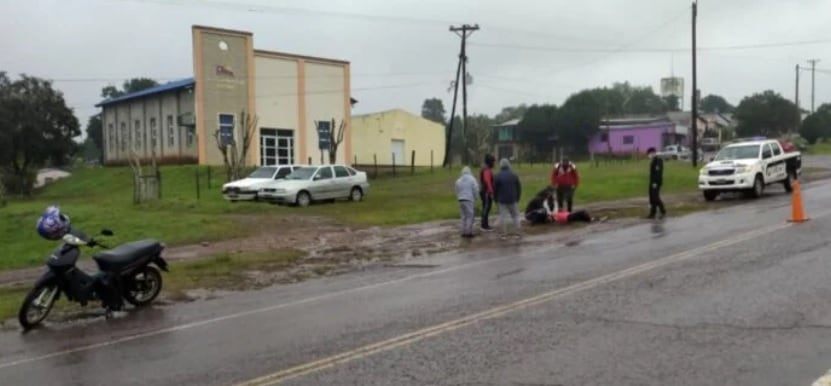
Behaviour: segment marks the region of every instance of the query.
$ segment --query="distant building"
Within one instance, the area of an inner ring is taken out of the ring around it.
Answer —
[[[63,170],[51,168],[46,168],[38,170],[34,187],[39,188],[43,187],[48,184],[61,179],[66,178],[71,176],[71,173]]]
[[[521,119],[513,119],[496,125],[492,126],[493,134],[494,152],[497,159],[514,159],[515,157],[519,157],[523,150],[523,146],[519,139],[517,127]]]
[[[669,145],[679,144],[683,145],[687,144],[686,132],[679,132],[677,125],[665,116],[656,117],[628,117],[604,119],[601,123],[598,133],[591,138],[589,144],[589,152],[597,154],[622,154],[645,153],[647,149],[652,147],[659,149]]]
[[[412,152],[415,151],[415,166],[441,165],[444,158],[446,138],[444,125],[429,120],[401,109],[396,109],[376,113],[352,116],[352,144],[361,144],[355,147],[352,152],[354,160],[358,165],[370,165],[377,161],[381,165],[412,165]]]
[[[242,133],[241,111],[258,118],[248,154],[248,164],[259,165],[317,163],[322,159],[318,155],[328,142],[319,138],[318,133],[333,130],[330,123],[333,118],[337,125],[345,121],[345,138],[338,151],[337,162],[352,163],[351,107],[356,101],[350,97],[350,64],[346,61],[254,49],[253,35],[249,32],[192,26],[194,76],[102,102],[97,105],[103,109],[104,163],[124,163],[133,152],[145,160],[154,154],[162,161],[218,165],[224,162],[217,145],[217,137],[223,141],[240,141]],[[323,158],[328,163],[328,154]]]

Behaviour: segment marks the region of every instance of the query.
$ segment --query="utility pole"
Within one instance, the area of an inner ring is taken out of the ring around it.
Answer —
[[[796,65],[795,82],[795,102],[797,109],[798,114],[797,115],[797,120],[794,132],[798,131],[801,124],[801,113],[799,97],[799,76],[800,68],[799,64]]]
[[[697,49],[696,42],[696,30],[697,8],[697,0],[693,0],[692,5],[692,109],[691,120],[692,142],[692,163],[693,167],[697,167],[698,163],[698,131],[697,127],[698,109],[697,71],[696,56]]]
[[[468,75],[466,65],[467,61],[466,48],[466,39],[475,31],[479,30],[478,24],[472,25],[465,24],[460,27],[451,26],[449,30],[455,33],[461,37],[460,64],[461,68],[463,103],[462,136],[463,145],[462,164],[468,164],[467,124],[467,79]],[[458,75],[457,77],[457,86],[458,84]]]
[[[820,60],[816,59],[808,60],[808,61],[811,65],[811,79],[812,83],[811,90],[811,112],[814,113],[815,111],[815,75],[816,63]]]
[[[454,88],[453,103],[451,109],[451,114],[449,120],[448,127],[446,131],[445,156],[444,157],[443,166],[447,167],[451,166],[452,160],[451,149],[452,135],[454,127],[456,107],[457,103],[459,78],[462,68],[462,63],[460,59],[457,66],[456,78],[452,87]]]

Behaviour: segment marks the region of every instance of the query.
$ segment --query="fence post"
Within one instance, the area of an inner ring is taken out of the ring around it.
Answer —
[[[312,158],[310,155],[308,158],[308,165],[312,165]]]
[[[412,150],[411,161],[411,175],[414,175],[415,171],[415,157],[416,151],[414,150]]]
[[[196,195],[198,201],[201,198],[200,187],[200,178],[199,167],[198,165],[195,169],[195,173],[196,191]]]
[[[157,191],[158,189],[157,195],[157,199],[160,200],[162,199],[162,180],[161,173],[159,169],[156,169]]]
[[[374,178],[377,178],[378,176],[378,167],[377,158],[377,154],[373,154],[374,170]]]
[[[433,151],[431,148],[430,153],[430,170],[432,174],[434,171],[434,158]]]
[[[354,155],[353,158],[353,166],[352,164],[353,168],[356,164],[357,166],[358,161],[357,160],[357,155]]]
[[[395,153],[392,153],[392,176],[395,177]]]
[[[207,188],[210,189],[212,188],[211,184],[212,174],[212,170],[211,166],[208,166],[207,169]]]

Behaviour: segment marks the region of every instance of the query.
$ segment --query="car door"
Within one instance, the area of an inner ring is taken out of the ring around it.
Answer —
[[[333,167],[334,171],[334,184],[335,188],[334,194],[336,198],[345,198],[349,197],[351,189],[353,185],[353,178],[348,171],[346,167],[338,165]]]
[[[787,166],[783,150],[781,146],[778,142],[775,142],[770,144],[772,151],[772,158],[775,164],[775,174],[777,180],[784,180],[787,176]]]
[[[762,168],[764,176],[766,182],[772,181],[776,179],[776,173],[775,161],[773,158],[773,152],[769,144],[762,144],[761,149]]]
[[[334,183],[333,174],[331,166],[321,166],[317,171],[311,183],[310,191],[314,199],[329,199],[333,197],[333,187]]]

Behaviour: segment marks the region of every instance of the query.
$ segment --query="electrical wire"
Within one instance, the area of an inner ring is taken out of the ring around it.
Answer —
[[[470,45],[475,46],[493,48],[500,48],[526,50],[562,53],[617,53],[621,52],[634,53],[659,53],[690,52],[692,48],[662,48],[654,47],[632,48],[621,49],[619,48],[575,48],[565,47],[531,46],[510,44],[470,42]],[[762,43],[741,45],[719,46],[707,46],[699,47],[697,51],[729,51],[759,49],[824,44],[831,43],[831,39],[819,39],[814,40],[768,43]]]

